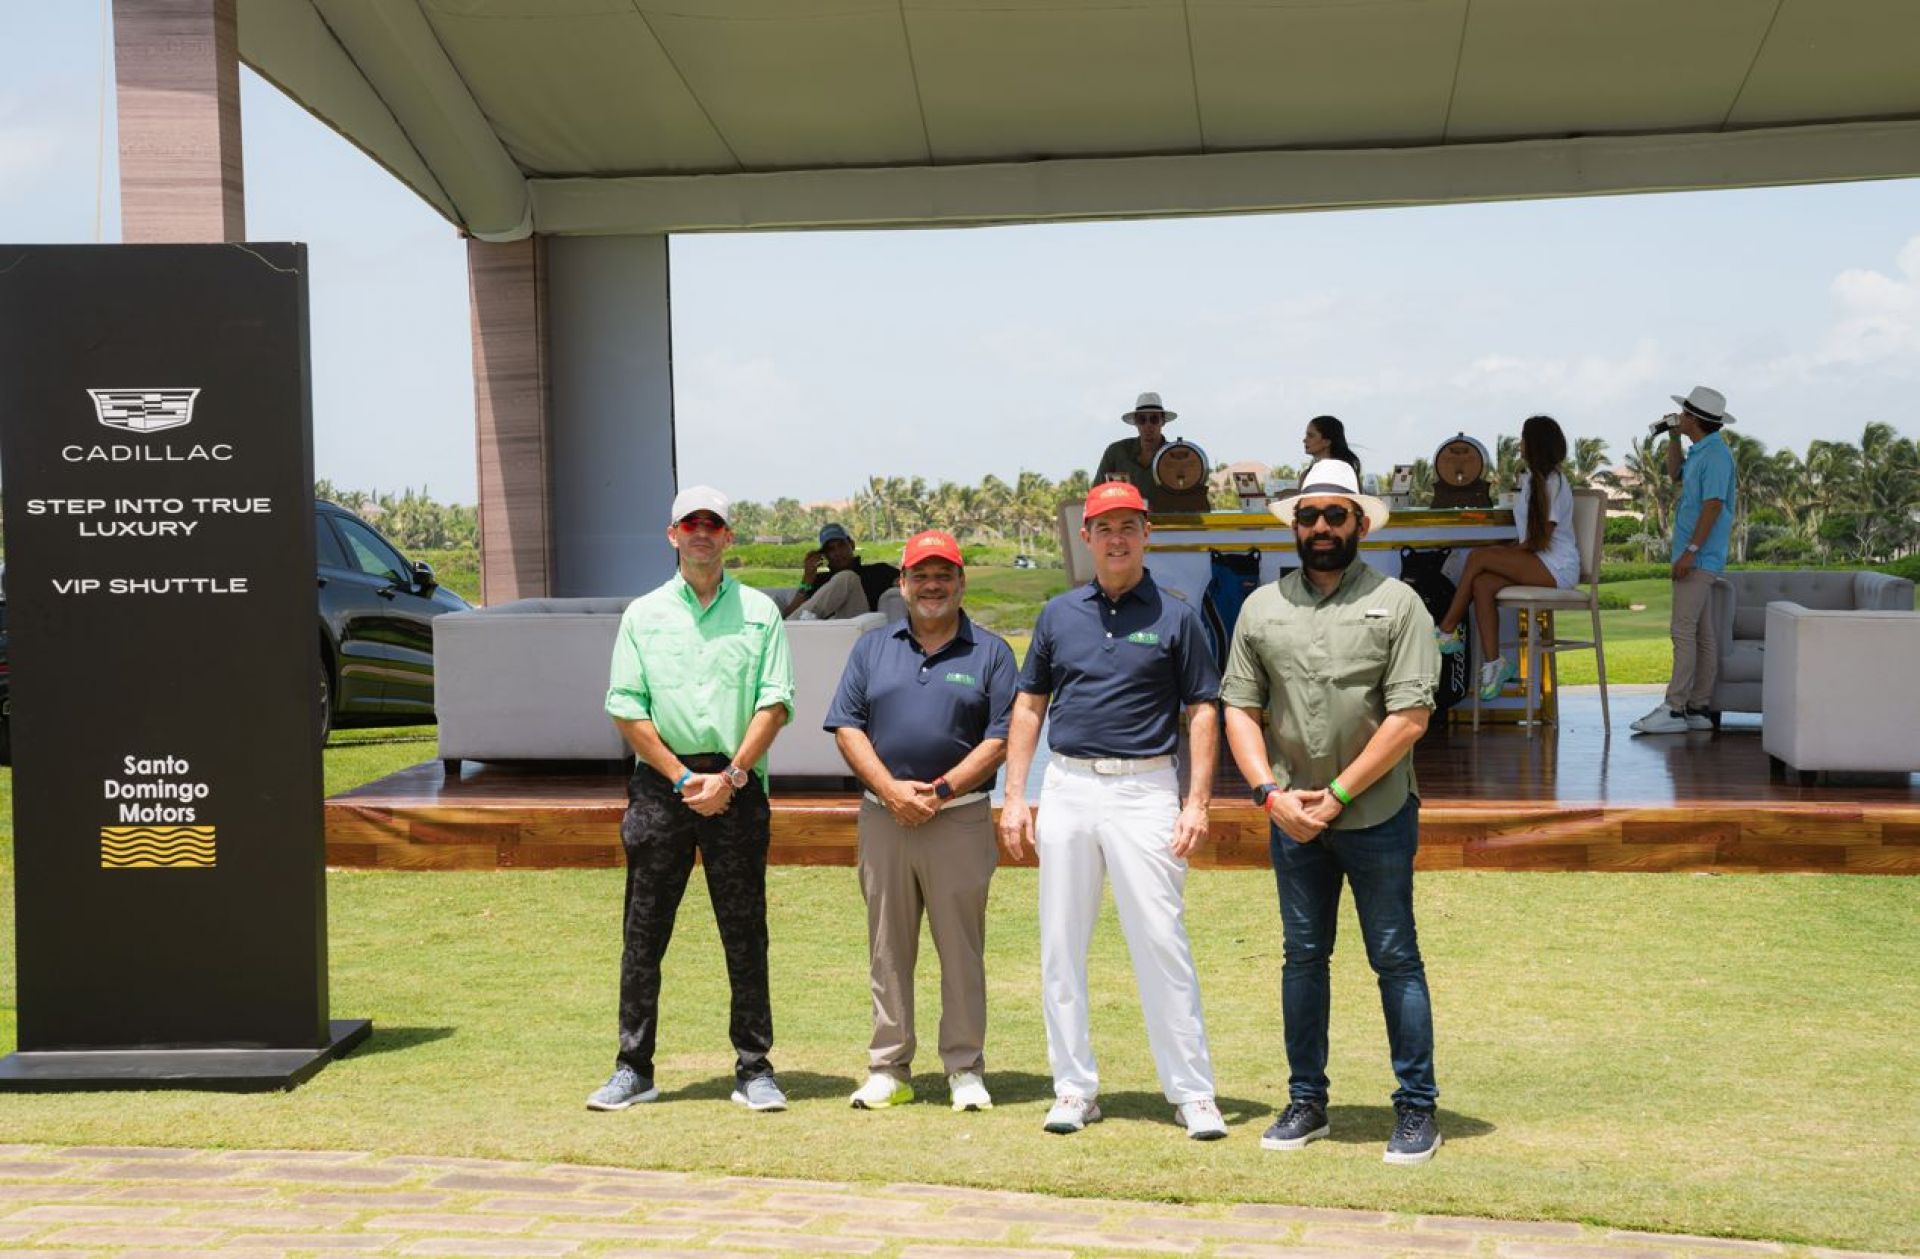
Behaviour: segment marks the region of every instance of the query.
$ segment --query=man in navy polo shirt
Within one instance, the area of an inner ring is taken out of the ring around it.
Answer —
[[[825,721],[846,761],[867,788],[858,823],[859,876],[868,911],[874,1030],[869,1049],[869,1078],[850,1098],[855,1109],[879,1109],[913,1100],[909,1074],[915,1048],[913,980],[924,910],[941,964],[942,1013],[938,1046],[954,1111],[985,1110],[993,1105],[983,1079],[986,1014],[984,947],[986,902],[997,859],[987,791],[1003,755],[1015,680],[1014,655],[1005,640],[972,624],[961,608],[966,579],[960,546],[949,534],[928,530],[909,539],[903,552],[900,583],[909,615],[896,629],[858,638]]]
[[[1056,1100],[1045,1122],[1046,1131],[1071,1134],[1100,1119],[1097,1072],[1090,1038],[1086,959],[1107,872],[1134,965],[1148,1034],[1162,1090],[1192,1139],[1211,1140],[1227,1135],[1216,1101],[1197,978],[1183,918],[1186,857],[1204,840],[1217,751],[1219,674],[1196,609],[1159,589],[1143,564],[1150,526],[1141,492],[1124,481],[1095,485],[1086,499],[1082,535],[1093,556],[1096,579],[1049,601],[1038,619],[1018,687],[1010,728],[1001,839],[1010,857],[1020,858],[1034,839],[1034,821],[1023,790],[1043,720],[1051,716],[1050,756],[1043,783],[1038,830],[1041,944],[1045,1019]],[[1179,798],[1174,756],[1183,708],[1190,730],[1189,790],[1183,807]]]

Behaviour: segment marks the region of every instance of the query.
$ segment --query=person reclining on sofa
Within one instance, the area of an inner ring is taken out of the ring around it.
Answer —
[[[825,525],[818,534],[819,548],[807,553],[800,584],[783,611],[787,619],[810,620],[844,619],[877,610],[881,596],[899,581],[899,568],[887,563],[865,564],[858,557],[850,534],[844,526],[836,522]],[[819,571],[823,559],[828,571],[823,576]]]

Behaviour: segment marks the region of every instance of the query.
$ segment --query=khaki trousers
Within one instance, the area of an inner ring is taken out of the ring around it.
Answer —
[[[923,910],[940,961],[942,1009],[938,1050],[945,1072],[984,1071],[983,1045],[986,1027],[984,944],[987,896],[998,858],[988,800],[983,799],[947,809],[919,827],[904,827],[882,806],[863,798],[858,824],[859,877],[868,912],[874,1028],[869,1053],[869,1070],[908,1080],[915,1050],[914,981]]]
[[[807,612],[817,619],[846,619],[861,615],[873,610],[869,604],[858,571],[847,569],[835,574],[794,612]]]
[[[1717,676],[1719,641],[1711,617],[1711,588],[1717,573],[1695,567],[1683,578],[1673,583],[1671,634],[1673,642],[1673,667],[1665,702],[1671,710],[1708,708]]]

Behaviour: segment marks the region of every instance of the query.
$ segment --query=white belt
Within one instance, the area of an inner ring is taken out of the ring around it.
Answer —
[[[1078,758],[1055,753],[1051,755],[1051,760],[1070,767],[1088,770],[1101,775],[1127,775],[1148,773],[1170,768],[1176,764],[1176,758],[1172,754],[1143,758]]]
[[[980,791],[976,791],[955,796],[943,802],[940,807],[943,810],[987,799],[987,793]],[[884,808],[886,803],[871,791],[866,791],[862,793],[866,800]]]

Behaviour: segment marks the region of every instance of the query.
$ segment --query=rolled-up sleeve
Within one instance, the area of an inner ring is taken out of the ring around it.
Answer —
[[[789,646],[783,620],[775,615],[763,624],[763,648],[760,655],[761,664],[755,701],[756,711],[778,704],[785,708],[785,721],[792,721],[795,686]]]
[[[631,611],[623,617],[617,633],[611,661],[609,686],[605,702],[605,710],[611,717],[626,720],[652,720],[651,696],[644,661],[640,651],[637,630]]]
[[[1223,674],[1220,692],[1221,699],[1227,706],[1243,709],[1266,709],[1270,696],[1270,681],[1265,665],[1253,645],[1250,629],[1251,622],[1243,610],[1232,635],[1226,667]]]
[[[1433,621],[1426,608],[1410,590],[1398,601],[1388,661],[1382,687],[1384,707],[1387,712],[1433,708],[1440,660],[1433,634]]]

